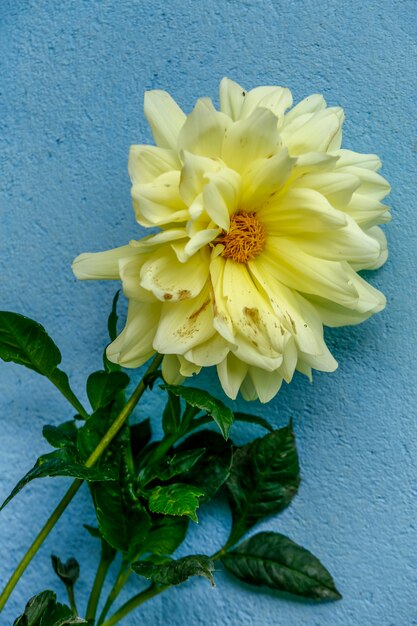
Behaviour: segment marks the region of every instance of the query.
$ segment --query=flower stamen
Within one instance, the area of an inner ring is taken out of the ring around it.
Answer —
[[[266,233],[264,227],[257,218],[255,212],[245,212],[241,211],[232,215],[230,221],[230,227],[228,231],[223,233],[216,239],[216,243],[221,243],[224,247],[222,256],[229,258],[239,263],[245,263],[252,260],[260,254],[264,248],[266,240]]]

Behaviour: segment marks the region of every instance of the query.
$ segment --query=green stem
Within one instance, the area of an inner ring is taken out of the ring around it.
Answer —
[[[73,585],[66,585],[66,587],[69,603],[73,613],[76,616],[78,616],[78,613],[75,598]]]
[[[97,622],[97,626],[101,625],[105,619],[108,612],[127,581],[131,573],[129,568],[126,563],[122,563],[121,568],[104,606],[99,618]]]
[[[10,578],[0,597],[0,612],[1,612],[15,586],[32,559],[72,499],[80,487],[83,481],[77,478],[72,484],[63,498],[51,515],[26,553],[20,562]]]
[[[98,567],[92,589],[89,597],[86,614],[86,621],[92,620],[94,622],[96,616],[97,608],[101,593],[104,582],[108,571],[112,561],[103,558],[102,556]]]
[[[136,595],[119,608],[109,619],[103,622],[101,626],[113,626],[125,617],[130,612],[148,600],[158,595],[170,587],[170,585],[159,587],[153,584],[147,589]]]
[[[83,481],[77,478],[72,484],[65,495],[52,514],[20,562],[10,578],[0,597],[0,612],[1,612],[18,581],[38,550],[57,522],[80,487]],[[119,431],[133,410],[146,389],[146,382],[148,375],[158,369],[164,356],[157,354],[154,358],[143,377],[125,406],[115,420],[109,429],[85,463],[85,467],[92,467]]]

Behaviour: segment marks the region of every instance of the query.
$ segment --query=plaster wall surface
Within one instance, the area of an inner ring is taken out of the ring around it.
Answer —
[[[125,625],[218,626],[409,626],[417,624],[417,520],[416,321],[416,162],[417,8],[414,0],[269,0],[129,0],[2,1],[0,8],[0,244],[1,308],[26,314],[42,323],[58,344],[75,389],[85,401],[84,381],[89,372],[99,368],[106,337],[106,317],[116,285],[108,283],[77,283],[70,270],[71,261],[79,252],[104,250],[142,236],[131,209],[127,162],[129,144],[152,141],[142,110],[143,91],[154,88],[167,89],[188,112],[199,95],[217,98],[218,82],[225,74],[248,88],[264,84],[289,85],[296,101],[314,92],[323,93],[330,105],[342,105],[346,112],[344,146],[362,152],[376,152],[383,159],[383,173],[392,185],[393,222],[386,228],[391,253],[387,264],[368,279],[387,294],[388,308],[361,326],[327,331],[327,341],[340,366],[334,374],[316,374],[312,385],[300,375],[269,404],[249,407],[279,426],[293,415],[304,479],[291,508],[260,526],[282,532],[315,552],[332,572],[344,597],[341,602],[315,605],[240,585],[220,571],[213,591],[202,579],[194,579],[144,605],[141,617],[132,615]],[[67,404],[52,387],[29,370],[1,363],[0,500],[48,447],[39,434],[44,423],[59,423],[72,414]],[[99,546],[82,528],[83,523],[95,523],[86,490],[82,489],[25,574],[0,619],[1,625],[10,626],[31,595],[45,588],[56,588],[62,601],[66,597],[50,567],[49,553],[78,557],[82,572],[77,587],[80,607],[84,607]],[[33,483],[0,514],[0,581],[5,581],[65,488],[67,479],[52,479]],[[183,550],[215,551],[227,535],[230,521],[225,502],[204,509]],[[161,399],[157,392],[147,397],[147,414],[160,409]],[[200,382],[221,394],[213,372],[208,372]],[[140,584],[133,577],[120,601],[133,594]],[[258,431],[241,426],[236,438],[242,440]]]

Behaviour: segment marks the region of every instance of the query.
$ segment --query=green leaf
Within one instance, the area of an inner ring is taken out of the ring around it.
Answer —
[[[83,465],[78,456],[74,447],[69,447],[59,449],[39,457],[33,468],[20,480],[7,498],[3,503],[0,510],[6,506],[12,498],[16,496],[23,487],[31,481],[38,478],[61,476],[68,476],[89,481],[112,481],[116,479],[116,474],[112,466],[104,466],[88,468]]]
[[[240,412],[235,412],[234,417],[236,421],[241,421],[258,425],[262,427],[270,432],[274,432],[274,429],[267,420],[259,416],[257,416]]]
[[[99,529],[104,538],[112,547],[125,553],[128,559],[135,559],[146,537],[151,524],[149,515],[134,494],[132,482],[124,457],[120,453],[119,458],[118,479],[111,483],[96,483],[90,486],[96,512]]]
[[[150,419],[148,418],[141,422],[130,426],[130,436],[132,455],[135,462],[142,451],[149,442],[151,438],[152,434]]]
[[[262,532],[250,538],[222,557],[222,561],[228,571],[241,580],[253,585],[265,585],[273,589],[284,591],[308,598],[323,600],[337,600],[342,597],[336,588],[332,577],[328,571],[314,555],[282,534],[270,532]]]
[[[233,525],[229,543],[235,543],[248,530],[261,519],[268,515],[277,513],[284,509],[292,499],[297,491],[300,481],[298,457],[291,423],[286,427],[279,429],[240,448],[235,452],[230,476],[226,483],[233,519]]]
[[[234,420],[233,413],[224,403],[212,396],[206,391],[195,388],[170,385],[164,384],[163,388],[178,396],[183,398],[190,406],[195,407],[211,416],[220,429],[225,439],[227,439],[232,424]]]
[[[73,586],[79,577],[80,569],[79,564],[75,558],[70,558],[64,563],[55,555],[51,555],[52,566],[54,571],[61,580],[66,586]]]
[[[111,563],[114,559],[117,553],[116,549],[111,546],[110,545],[103,536],[99,529],[86,524],[84,524],[84,528],[89,532],[91,536],[100,539],[101,543],[101,551],[102,559],[108,563]]]
[[[120,294],[120,288],[115,294],[113,299],[111,312],[108,318],[108,332],[110,340],[113,341],[117,338],[117,323],[118,319],[117,310],[117,305]]]
[[[205,452],[205,448],[200,448],[196,449],[175,453],[170,457],[165,457],[162,464],[157,468],[156,473],[157,477],[162,481],[166,481],[179,474],[188,473]]]
[[[61,363],[61,352],[42,326],[29,318],[13,312],[0,311],[0,358],[6,361],[11,361],[29,368],[46,377],[54,384],[81,414],[85,416],[85,411],[70,388],[67,375],[56,367]]]
[[[157,486],[149,492],[149,510],[155,513],[161,513],[165,515],[182,516],[187,516],[195,522],[198,522],[196,511],[199,505],[198,498],[204,495],[204,491],[194,486],[180,483],[176,483],[168,486]]]
[[[203,430],[190,436],[177,447],[175,451],[180,451],[200,449],[204,446],[205,450],[204,454],[197,460],[191,471],[181,477],[181,481],[187,484],[192,484],[204,490],[204,495],[200,499],[200,504],[213,498],[229,476],[232,462],[232,447],[229,441],[225,441],[221,435],[215,432],[207,430]]]
[[[168,515],[152,515],[152,524],[143,546],[143,553],[150,553],[161,556],[165,555],[169,555],[173,553],[185,539],[188,527],[189,521],[186,517],[172,517]]]
[[[100,408],[104,408],[114,401],[118,393],[126,388],[130,381],[129,376],[123,372],[115,371],[111,372],[101,371],[93,372],[88,378],[87,383],[87,396],[94,411]]]
[[[131,565],[134,572],[150,580],[154,583],[162,585],[177,585],[185,581],[192,576],[201,576],[207,578],[213,586],[215,585],[213,576],[214,564],[210,558],[204,555],[192,555],[160,564],[145,562],[136,562]]]
[[[65,605],[56,602],[56,594],[48,590],[37,595],[30,599],[26,606],[23,614],[15,620],[13,626],[70,626],[84,624],[88,624],[85,620],[79,617],[73,615],[72,610]]]
[[[180,400],[178,396],[169,391],[167,392],[168,396],[167,402],[163,412],[162,421],[163,430],[165,435],[175,434],[179,429],[181,421],[181,407]]]
[[[63,448],[74,443],[76,440],[78,431],[74,419],[61,424],[59,426],[47,425],[43,427],[42,433],[44,437],[53,448]]]

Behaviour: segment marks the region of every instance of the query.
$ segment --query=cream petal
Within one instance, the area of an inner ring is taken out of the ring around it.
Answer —
[[[133,240],[130,242],[130,246],[141,252],[148,252],[157,247],[168,242],[176,241],[188,237],[185,228],[172,228],[149,236],[137,241]]]
[[[294,166],[293,171],[294,176],[298,178],[298,177],[307,173],[313,173],[322,171],[327,172],[331,171],[336,167],[338,160],[338,156],[320,152],[309,152],[297,156]]]
[[[375,225],[386,223],[390,221],[391,217],[388,207],[376,199],[357,192],[355,192],[352,196],[351,200],[345,208],[345,210],[362,228],[367,229]]]
[[[220,110],[227,115],[234,121],[238,120],[240,117],[240,113],[246,96],[244,89],[237,83],[225,77],[220,81]]]
[[[311,302],[320,316],[323,324],[330,327],[336,327],[352,325],[356,325],[363,322],[372,315],[372,311],[363,312],[359,312],[356,310],[347,308],[329,300],[318,296],[306,295],[305,297]]]
[[[73,272],[78,279],[85,280],[110,280],[119,279],[119,259],[127,258],[138,255],[138,251],[129,245],[127,245],[103,252],[91,253],[83,253],[76,257],[72,264],[72,268]]]
[[[210,264],[210,270],[211,282],[214,293],[214,316],[213,323],[214,327],[222,337],[232,345],[235,346],[235,332],[231,318],[226,305],[226,298],[223,292],[224,272],[226,263],[224,258],[218,256],[215,249],[212,254],[212,258]]]
[[[303,124],[307,118],[303,116],[311,115],[326,108],[326,102],[323,96],[319,94],[312,94],[301,101],[288,112],[285,116],[284,124],[286,128],[294,123],[298,118],[303,117]]]
[[[162,304],[161,316],[153,345],[155,350],[162,354],[172,354],[183,355],[194,347],[208,340],[214,333],[212,304],[208,286],[196,298],[180,301],[173,304],[169,302]]]
[[[158,226],[166,223],[181,222],[188,219],[188,212],[184,203],[179,193],[180,172],[174,171],[160,176],[151,183],[145,184],[135,184],[132,188],[132,198],[137,220],[142,226]]]
[[[293,234],[330,231],[344,227],[347,223],[347,217],[344,213],[332,207],[326,198],[318,192],[310,189],[293,188],[283,197],[274,197],[258,211],[258,218],[264,225],[269,235],[277,236]]]
[[[267,298],[259,291],[254,283],[246,266],[228,259],[225,264],[223,278],[223,293],[226,299],[226,307],[236,332],[236,342],[239,350],[241,338],[237,336],[238,332],[260,353],[274,359],[282,355],[288,332],[280,325],[280,321],[274,313]]]
[[[368,283],[352,269],[351,271],[351,280],[355,287],[359,295],[359,299],[355,309],[361,313],[366,313],[369,311],[373,313],[379,312],[385,308],[386,304],[386,299],[383,293],[378,290]]]
[[[282,364],[278,371],[280,375],[287,383],[291,382],[296,366],[298,358],[298,354],[297,345],[295,340],[292,336],[287,343],[285,347]]]
[[[243,104],[240,113],[240,119],[246,119],[252,114],[255,109],[260,107],[268,109],[273,113],[276,118],[281,118],[284,114],[286,110],[292,106],[292,96],[291,92],[288,88],[272,86],[262,86],[251,90],[245,95]]]
[[[201,366],[197,366],[193,363],[189,362],[187,359],[180,355],[179,354],[178,358],[180,365],[180,375],[185,377],[189,377],[193,376],[197,374],[202,370]]]
[[[227,396],[233,400],[235,400],[239,391],[241,385],[248,371],[248,365],[237,358],[231,351],[217,366],[217,371],[221,385]]]
[[[338,366],[338,364],[327,348],[326,345],[324,352],[320,355],[300,354],[300,359],[304,364],[304,365],[319,371],[328,372],[332,372],[336,370]],[[297,369],[299,367],[297,364]]]
[[[334,138],[338,136],[342,122],[339,110],[328,108],[313,114],[310,119],[303,124],[295,131],[286,126],[281,130],[282,138],[291,155],[298,155],[306,152],[317,151],[326,152]]]
[[[155,351],[152,344],[158,324],[161,307],[161,303],[137,302],[131,299],[129,303],[127,319],[125,327],[120,335],[107,348],[106,353],[109,360],[128,368],[134,368],[138,367],[144,363],[153,355]]]
[[[155,302],[155,296],[150,292],[142,288],[140,284],[140,272],[143,265],[150,256],[147,254],[139,254],[135,256],[124,258],[119,261],[119,272],[123,287],[123,292],[126,297],[140,302]]]
[[[273,371],[277,369],[281,366],[283,359],[282,354],[279,354],[270,348],[265,352],[260,350],[258,345],[255,344],[244,335],[240,333],[237,333],[235,339],[236,348],[234,351],[235,356],[242,361],[252,366],[258,367],[267,371]]]
[[[380,170],[381,162],[378,156],[374,154],[363,154],[341,148],[333,153],[338,159],[336,168],[343,168],[346,166],[355,166],[374,171]]]
[[[340,209],[344,209],[351,199],[353,194],[359,187],[361,183],[359,177],[347,172],[334,171],[332,172],[322,172],[311,174],[306,174],[294,182],[294,188],[303,188],[315,190],[324,195],[333,207]]]
[[[177,149],[177,142],[180,131],[186,120],[186,116],[177,104],[167,92],[159,90],[145,92],[144,103],[144,111],[151,128],[156,144],[163,148]]]
[[[348,216],[348,221],[346,226],[338,230],[334,230],[326,234],[326,240],[324,244],[322,235],[312,234],[306,234],[292,239],[294,245],[298,245],[303,251],[313,256],[333,261],[341,261],[345,260],[351,263],[358,264],[363,268],[373,266],[380,257],[381,250],[379,242],[374,238],[363,231],[356,223],[353,219]]]
[[[253,162],[246,171],[242,183],[242,188],[240,201],[241,207],[247,210],[259,207],[273,194],[280,190],[287,180],[291,172],[295,159],[290,158],[286,149],[283,149],[269,159],[258,159]]]
[[[132,183],[149,183],[154,181],[158,177],[163,174],[173,170],[179,170],[181,166],[180,161],[176,152],[172,150],[149,145],[131,145],[129,153],[128,170]]]
[[[374,226],[366,231],[366,235],[370,237],[376,241],[379,246],[379,255],[372,264],[369,260],[366,264],[361,263],[354,267],[355,270],[364,269],[370,269],[374,270],[380,268],[386,261],[388,257],[388,246],[386,237],[382,229],[377,226]]]
[[[290,241],[282,238],[270,237],[267,241],[267,246],[263,252],[276,267],[275,274],[279,280],[289,287],[306,294],[317,295],[331,300],[349,308],[355,308],[358,302],[358,293],[352,281],[352,271],[348,263],[336,262],[321,259],[307,254],[301,250]]]
[[[221,156],[222,145],[226,130],[232,123],[228,116],[220,112],[216,111],[209,99],[199,99],[192,113],[188,116],[179,136],[178,142],[179,150],[187,151],[199,155],[214,158]]]
[[[276,277],[276,268],[269,258],[261,254],[257,259],[249,263],[250,270],[252,274],[268,296],[272,307],[281,323],[293,336],[298,348],[302,351],[312,354],[321,354],[323,350],[323,329],[321,321],[314,307],[304,298],[296,292],[282,284]]]
[[[186,151],[182,154],[184,163],[181,173],[180,185],[179,189],[181,196],[186,204],[190,205],[203,190],[207,182],[207,174],[218,171],[221,167],[221,161],[193,154]]]
[[[312,370],[312,368],[299,358],[297,364],[296,370],[304,375],[309,379],[310,383],[313,381]]]
[[[216,173],[207,175],[209,182],[204,189],[203,194],[203,201],[205,210],[214,223],[222,229],[226,231],[230,228],[230,215],[237,210],[241,180],[240,174],[228,168],[224,168]]]
[[[230,344],[222,337],[217,333],[210,338],[210,339],[188,351],[184,356],[191,362],[199,366],[204,366],[204,367],[216,365],[225,359],[230,349]]]
[[[176,302],[180,300],[195,298],[205,286],[209,272],[209,265],[208,254],[198,253],[193,256],[185,263],[180,263],[171,247],[167,245],[154,251],[143,265],[140,272],[140,283],[143,288],[153,293],[158,300]]]
[[[391,188],[388,182],[379,174],[369,169],[353,166],[338,167],[339,171],[352,176],[356,176],[360,182],[360,185],[358,189],[358,193],[366,195],[380,201],[390,193]]]
[[[249,369],[249,375],[258,398],[261,403],[267,403],[277,394],[282,384],[283,380],[282,376],[277,371],[267,372],[259,368],[251,366]]]
[[[230,167],[241,173],[249,166],[251,162],[257,159],[270,157],[277,152],[281,144],[280,137],[277,128],[277,120],[271,111],[261,108],[254,110],[252,114],[247,118],[233,123],[226,131],[223,144],[222,157],[226,164]]]
[[[258,396],[255,388],[251,378],[248,373],[241,385],[240,390],[242,396],[245,401],[254,401],[258,399]]]
[[[186,378],[180,374],[180,363],[179,359],[176,355],[172,354],[168,354],[163,357],[161,369],[163,378],[166,383],[174,385],[179,385],[183,383]]]
[[[221,232],[221,228],[210,228],[208,229],[204,229],[191,236],[184,249],[184,255],[188,258],[195,254],[199,250],[215,239]]]

